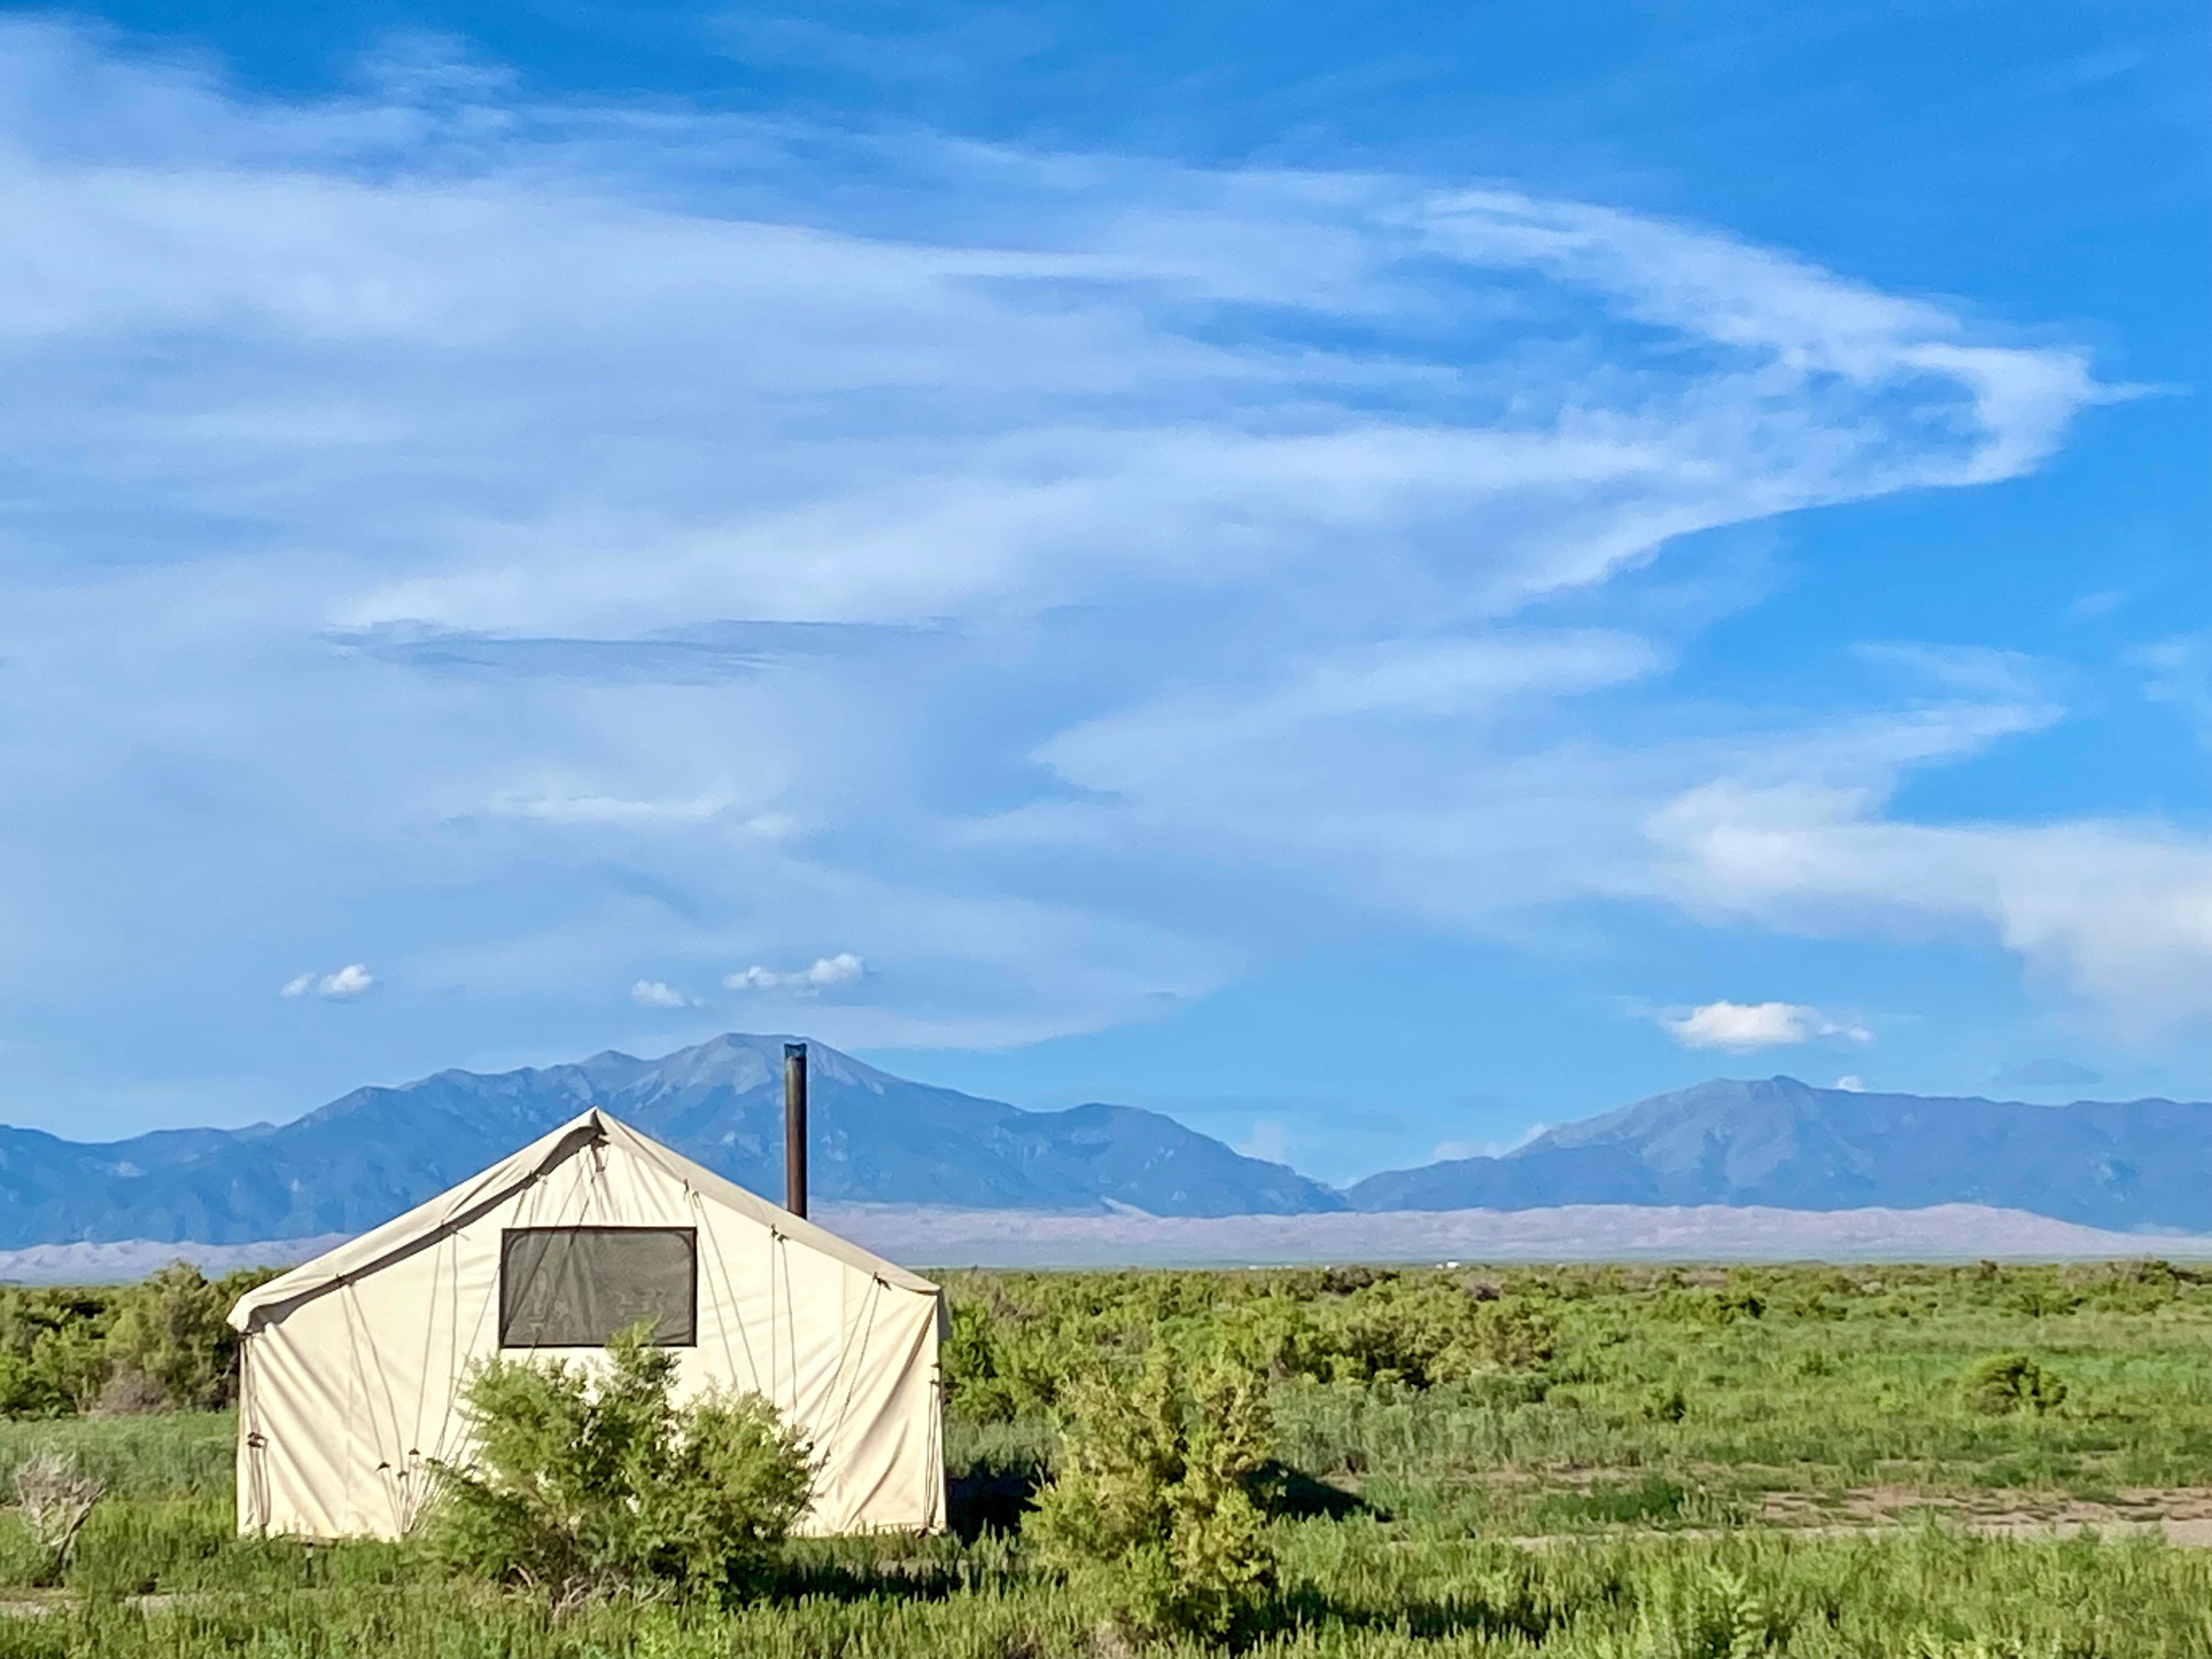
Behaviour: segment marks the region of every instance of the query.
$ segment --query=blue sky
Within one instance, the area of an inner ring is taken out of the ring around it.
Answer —
[[[720,1030],[805,1030],[906,1073],[1042,1106],[1102,1097],[1152,1105],[1331,1180],[1480,1146],[1717,1073],[2035,1098],[2212,1092],[2212,417],[2207,22],[2200,6],[2052,4],[1403,8],[348,6],[0,14],[0,1115],[82,1137],[293,1115],[362,1081],[672,1047]]]

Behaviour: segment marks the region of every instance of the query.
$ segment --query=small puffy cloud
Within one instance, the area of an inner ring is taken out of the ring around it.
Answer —
[[[2102,1074],[2078,1064],[2055,1058],[2045,1057],[2003,1066],[1990,1079],[1992,1086],[2015,1087],[2068,1087],[2092,1085],[2104,1081]]]
[[[1863,1077],[1855,1073],[1849,1073],[1837,1078],[1834,1086],[1838,1090],[1851,1092],[1863,1092],[1866,1087]]]
[[[663,981],[641,978],[633,984],[630,992],[632,1000],[643,1006],[671,1010],[686,1010],[698,1006],[695,1000]]]
[[[365,964],[357,963],[346,965],[322,978],[316,987],[318,995],[331,1000],[350,1000],[366,994],[376,982]]]
[[[281,988],[279,995],[293,1000],[311,995],[331,1000],[351,1000],[364,995],[376,985],[376,980],[364,963],[352,963],[328,973],[306,972],[294,976]]]
[[[1692,1008],[1687,1013],[1662,1018],[1662,1024],[1684,1048],[1744,1053],[1766,1048],[1797,1044],[1824,1037],[1841,1037],[1861,1042],[1871,1041],[1872,1032],[1856,1022],[1835,1019],[1815,1007],[1776,1001],[1752,1005],[1721,1000]]]
[[[781,972],[757,964],[725,977],[724,985],[732,990],[784,990],[811,994],[854,982],[862,977],[866,969],[863,959],[852,952],[841,952],[834,956],[818,958],[805,969]]]

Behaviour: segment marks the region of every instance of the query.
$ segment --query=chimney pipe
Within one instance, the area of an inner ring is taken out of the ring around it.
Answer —
[[[785,1161],[786,1210],[803,1218],[807,1213],[807,1045],[802,1042],[784,1044]]]

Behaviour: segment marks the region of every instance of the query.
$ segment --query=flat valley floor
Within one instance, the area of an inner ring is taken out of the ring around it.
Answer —
[[[1129,1364],[1157,1345],[1231,1353],[1270,1376],[1273,1456],[1262,1484],[1281,1571],[1265,1613],[1237,1644],[1254,1653],[1642,1659],[1761,1654],[1923,1659],[2204,1659],[2212,1645],[2212,1272],[2142,1261],[2037,1267],[1623,1267],[951,1273],[946,1372],[953,1534],[800,1544],[778,1579],[737,1607],[573,1606],[451,1582],[406,1544],[317,1547],[233,1535],[228,1416],[65,1417],[0,1424],[0,1466],[54,1446],[73,1449],[109,1484],[60,1583],[48,1583],[21,1515],[0,1514],[1,1656],[1097,1656],[1130,1650],[1091,1605],[1032,1559],[1021,1538],[1025,1500],[1050,1474],[1060,1394],[1077,1375]]]

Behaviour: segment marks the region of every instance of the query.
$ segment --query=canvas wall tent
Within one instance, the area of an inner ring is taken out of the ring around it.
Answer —
[[[648,1312],[678,1355],[678,1389],[687,1395],[712,1385],[762,1393],[810,1434],[821,1467],[804,1531],[933,1530],[942,1525],[945,1496],[938,1355],[943,1307],[937,1287],[757,1197],[593,1109],[459,1187],[245,1295],[229,1316],[243,1336],[237,1481],[240,1530],[322,1538],[404,1534],[423,1504],[432,1460],[462,1460],[469,1450],[460,1393],[471,1365],[486,1358],[600,1353],[607,1334]]]

